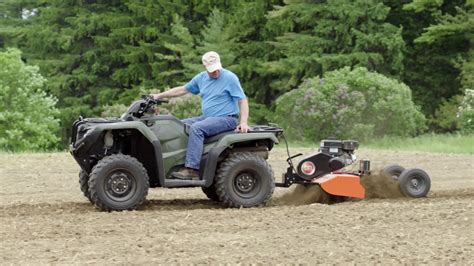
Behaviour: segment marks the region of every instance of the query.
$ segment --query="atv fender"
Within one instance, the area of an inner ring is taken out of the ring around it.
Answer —
[[[274,143],[279,143],[278,139],[275,135],[274,133],[267,132],[251,133],[253,132],[249,133],[242,133],[232,134],[226,135],[219,140],[216,146],[217,147],[231,147],[233,144],[253,141],[260,140],[269,140]]]
[[[215,175],[219,158],[224,151],[228,149],[232,149],[233,145],[238,143],[242,143],[260,140],[268,140],[274,143],[279,143],[277,138],[274,133],[263,132],[261,133],[232,134],[226,135],[221,139],[220,139],[215,147],[211,148],[207,154],[202,157],[200,168],[205,170],[202,174],[202,179],[205,180],[204,187],[209,187],[212,185]],[[268,148],[271,149],[271,147]]]
[[[157,138],[149,128],[141,122],[135,121],[127,121],[125,122],[111,123],[99,124],[93,125],[85,135],[80,139],[75,147],[71,146],[71,153],[76,154],[87,151],[95,144],[103,132],[110,130],[133,129],[137,130],[146,138],[152,143],[158,140]]]
[[[211,148],[207,154],[203,155],[201,162],[200,168],[205,170],[202,173],[202,179],[205,180],[204,187],[209,187],[212,185],[215,175],[220,155],[229,147],[225,147],[224,146],[220,147],[215,147]]]
[[[91,147],[97,143],[97,141],[104,131],[105,132],[111,130],[123,130],[130,129],[137,130],[152,144],[154,151],[156,159],[157,171],[158,179],[160,184],[164,184],[165,180],[164,165],[162,154],[161,144],[159,140],[156,136],[143,122],[139,121],[123,121],[115,123],[98,124],[91,127],[90,129],[76,147],[71,147],[71,152],[75,155],[82,154],[86,154]],[[89,172],[90,172],[91,168],[87,160],[82,159],[78,160],[77,157],[83,157],[85,156],[74,156],[74,157],[81,167]]]
[[[102,124],[98,124],[94,126],[91,130],[92,130],[91,134],[94,132],[101,132],[109,130],[133,129],[135,129],[141,132],[151,143],[154,141],[158,140],[156,136],[153,133],[143,122],[139,121],[125,121],[123,122],[112,123]]]

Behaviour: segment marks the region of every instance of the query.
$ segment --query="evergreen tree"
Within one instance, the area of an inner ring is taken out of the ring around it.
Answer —
[[[391,9],[388,21],[395,25],[403,27],[403,37],[406,43],[404,66],[405,71],[401,79],[412,89],[415,102],[421,106],[425,114],[432,116],[441,103],[460,93],[461,82],[459,78],[461,71],[460,62],[467,61],[461,65],[468,67],[470,62],[468,52],[471,46],[469,39],[472,38],[472,26],[469,28],[469,20],[472,20],[472,14],[468,10],[464,0],[442,1],[444,0],[432,1],[415,0],[408,4],[394,0],[384,0]]]
[[[161,54],[156,54],[158,58],[172,62],[181,66],[179,69],[173,69],[161,71],[158,78],[162,76],[175,76],[174,80],[175,84],[169,84],[170,87],[181,84],[190,80],[195,75],[202,70],[202,66],[199,62],[199,56],[195,50],[195,42],[194,38],[190,33],[187,27],[184,26],[182,17],[176,17],[174,22],[171,26],[171,38],[164,42],[164,47],[173,52],[173,55]]]
[[[202,37],[197,48],[198,53],[201,55],[209,51],[215,51],[220,55],[221,61],[224,67],[232,69],[232,64],[234,63],[235,57],[233,50],[233,45],[231,41],[231,37],[232,32],[226,31],[226,25],[227,23],[226,19],[225,14],[218,9],[214,9],[209,17],[208,22],[201,32]]]
[[[358,0],[354,1],[331,0],[323,1],[287,0],[285,5],[269,13],[271,19],[268,27],[279,36],[272,43],[279,54],[279,59],[262,64],[268,71],[278,76],[271,86],[275,91],[282,88],[288,90],[296,87],[303,79],[320,75],[327,71],[344,67],[364,66],[371,70],[392,76],[398,77],[403,69],[403,54],[404,42],[401,36],[401,29],[385,22],[390,9],[379,1]]]
[[[230,12],[226,27],[225,31],[228,36],[228,42],[235,56],[235,61],[232,68],[238,75],[247,94],[251,99],[251,105],[252,113],[251,117],[262,116],[262,119],[257,118],[256,121],[262,121],[266,111],[264,107],[258,104],[264,104],[270,107],[277,95],[281,94],[279,87],[271,86],[278,76],[274,73],[268,70],[263,63],[272,60],[278,59],[278,55],[268,40],[275,36],[267,29],[268,19],[268,12],[272,10],[274,6],[283,4],[281,0],[273,0],[271,1],[260,1],[240,2],[240,5]],[[259,114],[260,108],[263,113]]]
[[[470,3],[466,3],[465,9],[455,6],[456,12],[454,15],[447,13],[443,14],[439,19],[439,23],[426,28],[424,33],[414,41],[417,43],[426,46],[431,46],[436,45],[444,48],[449,47],[447,52],[445,48],[445,55],[451,57],[451,64],[453,65],[461,71],[461,84],[467,88],[471,89],[474,88],[473,53],[471,48],[474,43],[474,2]],[[406,5],[407,9],[411,9],[414,4],[419,3],[416,1],[410,5]],[[456,90],[452,90],[452,94],[456,94]]]

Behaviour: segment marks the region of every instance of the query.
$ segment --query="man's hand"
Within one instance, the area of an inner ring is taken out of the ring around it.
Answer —
[[[150,95],[154,100],[158,100],[160,98],[159,95],[160,94],[150,94]]]
[[[250,129],[247,123],[243,123],[241,122],[237,127],[235,130],[235,132],[243,133],[247,133]]]

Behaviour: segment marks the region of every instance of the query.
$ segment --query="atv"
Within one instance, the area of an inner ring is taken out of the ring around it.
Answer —
[[[172,173],[184,166],[189,127],[172,115],[157,115],[154,106],[168,102],[164,100],[155,100],[149,96],[143,96],[140,100],[134,102],[120,118],[80,118],[73,123],[70,147],[70,152],[81,168],[79,175],[80,187],[84,195],[101,210],[109,211],[132,210],[139,208],[145,201],[149,188],[161,187],[166,188],[200,187],[209,199],[219,202],[228,207],[251,207],[265,204],[272,196],[275,186],[273,171],[267,161],[269,152],[278,141],[278,137],[284,132],[281,128],[273,126],[253,126],[247,135],[229,131],[205,139],[202,159],[200,165],[200,180],[181,180],[172,178]]]

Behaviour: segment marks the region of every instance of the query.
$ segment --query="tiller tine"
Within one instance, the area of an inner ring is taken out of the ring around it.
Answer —
[[[313,179],[310,183],[318,183],[323,190],[331,195],[342,196],[357,198],[362,199],[365,197],[365,189],[360,183],[360,176],[353,174],[344,174],[329,174],[317,179]]]

